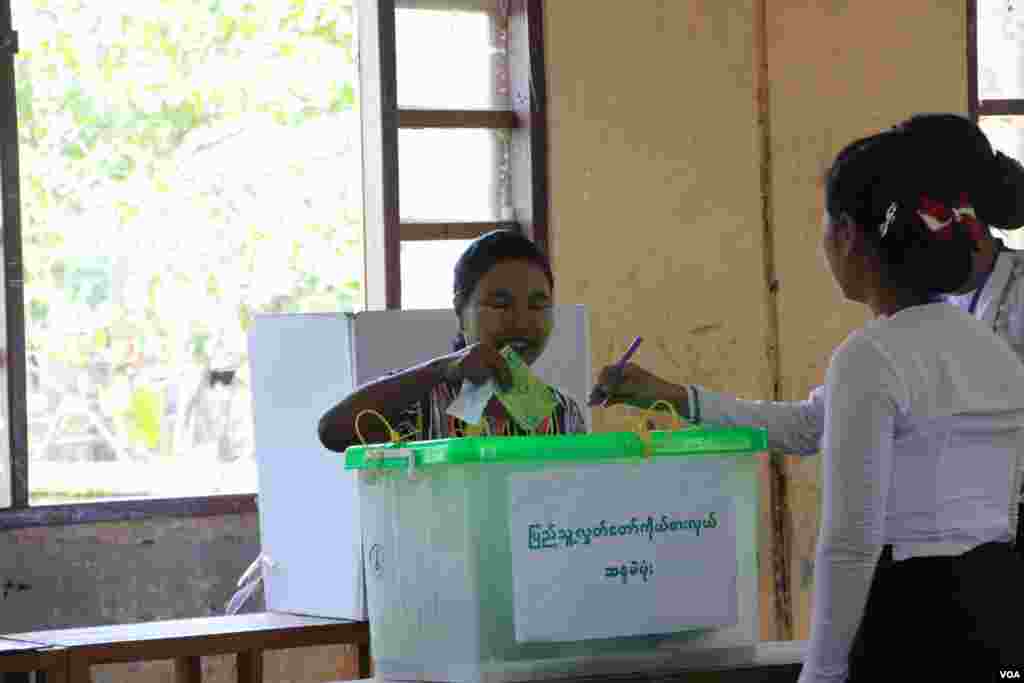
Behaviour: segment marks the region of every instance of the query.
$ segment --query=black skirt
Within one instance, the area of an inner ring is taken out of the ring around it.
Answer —
[[[1024,680],[1024,559],[1007,543],[986,543],[958,556],[911,558],[894,563],[891,546],[886,546],[875,570],[863,617],[849,657],[849,683],[859,683],[894,680],[899,676],[911,675],[917,681],[933,676],[963,681]]]

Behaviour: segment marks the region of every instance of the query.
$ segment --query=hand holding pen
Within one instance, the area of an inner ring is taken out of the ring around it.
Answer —
[[[599,374],[598,381],[591,394],[588,405],[605,407],[609,405],[622,404],[645,409],[660,400],[670,401],[683,416],[688,415],[687,387],[669,382],[651,373],[639,366],[629,362],[642,340],[637,336],[618,362],[602,369]]]
[[[641,336],[636,336],[617,363],[603,371],[598,383],[592,391],[588,403],[591,407],[600,404],[602,408],[606,406],[614,390],[622,380],[624,371],[627,363],[634,354],[642,341]]]

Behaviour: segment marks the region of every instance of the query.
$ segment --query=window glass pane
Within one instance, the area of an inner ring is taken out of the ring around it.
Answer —
[[[1017,159],[1024,159],[1024,117],[1016,116],[991,116],[979,118],[979,125],[995,149]]]
[[[396,58],[398,103],[400,107],[444,108],[451,109],[478,108],[509,108],[508,29],[507,1],[498,0],[399,0],[396,11]]]
[[[360,303],[363,276],[360,137],[353,0],[314,3],[169,0],[86,2],[79,0],[14,0],[15,26],[22,41],[16,64],[20,140],[29,386],[30,493],[33,503],[126,496],[171,496],[253,492],[256,487],[246,343],[247,326],[256,312],[353,311]]]
[[[1019,160],[1024,159],[1024,117],[1016,116],[1000,116],[996,117],[980,117],[979,125],[989,139],[994,148]],[[1007,243],[1011,248],[1024,249],[1024,230],[997,231],[997,235]]]
[[[977,0],[978,84],[978,95],[980,99],[1013,99],[1024,98],[1024,4],[1016,1],[998,0]]]
[[[504,130],[476,129],[404,129],[399,131],[399,174],[400,210],[403,221],[445,220],[452,221],[492,221],[513,219],[509,166],[510,145],[508,132]]]
[[[401,300],[403,309],[452,309],[454,265],[472,240],[438,240],[436,241],[406,241],[401,243],[400,255],[401,271]]]

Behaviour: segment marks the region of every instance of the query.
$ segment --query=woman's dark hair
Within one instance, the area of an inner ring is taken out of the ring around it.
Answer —
[[[487,233],[474,240],[461,255],[454,268],[454,308],[460,318],[465,307],[481,278],[500,262],[512,260],[523,260],[531,262],[543,270],[553,290],[554,278],[548,258],[535,243],[517,230],[499,229]],[[461,331],[452,342],[455,350],[462,348],[467,344]]]
[[[921,217],[925,199],[949,210],[959,208],[964,197],[973,208],[980,223],[1002,228],[1019,227],[1024,221],[1024,168],[1008,157],[994,153],[984,134],[968,119],[950,114],[923,114],[912,117],[889,130],[850,143],[837,156],[826,176],[826,207],[832,220],[851,219],[879,251],[884,279],[891,286],[907,290],[924,299],[958,290],[971,276],[975,243],[965,221],[957,217],[944,240],[931,231]]]
[[[1016,159],[995,151],[981,128],[967,117],[946,113],[917,114],[895,127],[914,138],[921,140],[921,144],[932,150],[932,158],[947,168],[950,174],[970,198],[979,219],[987,225],[1004,230],[1013,230],[1024,226],[1024,168]]]

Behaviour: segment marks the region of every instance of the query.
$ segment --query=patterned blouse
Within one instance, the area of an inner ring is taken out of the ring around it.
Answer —
[[[458,395],[461,385],[443,380],[423,399],[412,404],[402,412],[394,427],[397,432],[410,440],[427,440],[469,436],[523,436],[531,434],[512,420],[485,415],[479,425],[468,424],[445,412]],[[537,435],[556,434],[581,434],[587,431],[583,415],[575,401],[551,386],[557,403],[553,414],[545,419],[533,433]]]

